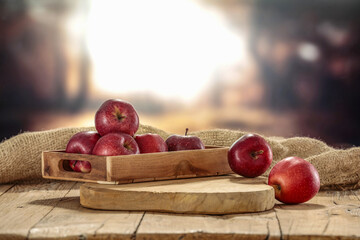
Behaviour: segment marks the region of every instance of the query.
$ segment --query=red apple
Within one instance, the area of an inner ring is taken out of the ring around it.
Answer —
[[[268,180],[268,184],[275,189],[275,198],[280,201],[284,203],[291,204],[302,203],[308,201],[316,195],[320,188],[320,180],[319,175],[315,167],[310,163],[305,160],[298,157],[289,157],[280,161],[274,166],[270,172]]]
[[[77,133],[71,137],[66,147],[66,153],[70,153],[91,154],[94,147],[96,143],[99,139],[101,136],[95,131],[83,131],[85,132],[81,132]],[[72,169],[77,172],[90,172],[91,168],[91,164],[90,163],[86,161],[81,161],[71,160],[70,159],[69,164],[71,168]]]
[[[70,160],[69,163],[71,168],[76,172],[80,172],[87,173],[91,171],[91,164],[87,161],[82,161]]]
[[[140,151],[140,153],[149,153],[160,152],[164,152],[168,151],[168,149],[167,145],[160,135],[156,134],[147,133],[147,134],[138,135],[135,137],[135,141],[136,141],[139,147]]]
[[[123,133],[110,133],[106,135],[101,137],[96,144],[92,152],[92,154],[97,155],[108,156],[123,155],[138,154],[140,153],[139,148],[136,142],[133,137],[127,134]]]
[[[108,133],[115,132],[120,132],[128,134],[132,136],[135,134],[138,129],[139,125],[139,118],[137,113],[133,106],[129,103],[125,101],[116,99],[110,99],[103,103],[100,107],[96,113],[95,118],[95,126],[100,135],[103,136]]]
[[[273,156],[271,148],[264,138],[260,136],[252,134],[247,134],[238,139],[229,149],[228,154],[228,161],[231,169],[236,173],[245,177],[255,177],[259,176],[265,172],[269,167],[272,161]]]
[[[185,136],[179,135],[172,135],[167,138],[166,143],[168,147],[168,151],[174,151],[189,150],[200,149],[204,149],[205,147],[203,143],[199,137],[187,135],[188,129],[187,127],[186,129]]]

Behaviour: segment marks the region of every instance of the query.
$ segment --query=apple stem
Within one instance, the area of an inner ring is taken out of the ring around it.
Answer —
[[[125,142],[123,146],[128,150],[132,150],[132,146],[131,148],[130,144],[126,143]]]
[[[77,162],[77,160],[75,160],[72,165],[72,167],[76,167],[75,166]]]
[[[260,151],[256,151],[251,153],[251,157],[254,159],[257,159],[258,157],[258,155],[260,155],[264,153],[264,151],[262,150],[258,150]]]
[[[187,127],[185,131],[185,136],[187,136],[188,132],[189,129]]]
[[[126,118],[121,112],[119,109],[120,108],[115,107],[115,112],[113,114],[116,118],[116,119],[120,121],[124,119],[125,118]]]

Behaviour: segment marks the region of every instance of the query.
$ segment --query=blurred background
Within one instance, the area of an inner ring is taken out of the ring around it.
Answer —
[[[155,0],[151,1],[141,0],[0,0],[0,140],[6,139],[21,132],[73,126],[94,126],[94,114],[103,101],[110,98],[119,98],[131,102],[138,111],[141,123],[148,124],[173,133],[183,133],[186,126],[192,131],[216,128],[236,129],[264,134],[288,137],[295,136],[306,136],[318,138],[335,147],[360,146],[360,93],[360,2],[356,0],[309,1],[263,0]]]

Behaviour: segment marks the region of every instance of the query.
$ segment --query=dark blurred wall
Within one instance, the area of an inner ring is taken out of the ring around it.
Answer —
[[[302,134],[317,137],[321,136],[331,143],[360,144],[360,113],[357,109],[360,105],[360,48],[360,2],[355,0],[337,1],[263,1],[255,1],[251,21],[251,29],[250,42],[252,52],[261,70],[263,82],[266,87],[265,104],[275,111],[296,111],[298,115],[298,123]]]
[[[210,0],[204,1],[214,5],[222,10],[230,25],[241,33],[246,32],[248,47],[259,73],[259,79],[264,87],[263,106],[279,116],[289,114],[296,117],[296,134],[319,138],[335,146],[345,146],[360,145],[360,113],[357,109],[360,105],[360,47],[360,1],[354,0],[334,0],[330,1],[322,0],[313,1],[259,0],[235,0],[215,1]],[[244,94],[240,90],[239,95]]]
[[[0,140],[16,134],[23,130],[27,130],[29,119],[34,115],[42,111],[66,109],[80,107],[85,100],[87,87],[88,61],[82,45],[78,46],[83,53],[80,63],[79,77],[75,80],[80,82],[80,87],[76,98],[69,102],[67,94],[67,77],[69,66],[67,34],[64,27],[64,23],[77,4],[86,2],[84,1],[59,1],[49,0],[45,1],[17,0],[0,0]]]

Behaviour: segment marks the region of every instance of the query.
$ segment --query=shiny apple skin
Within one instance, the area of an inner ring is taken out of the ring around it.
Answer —
[[[71,137],[66,147],[66,152],[69,153],[90,154],[91,154],[94,147],[96,143],[100,138],[101,136],[95,131],[85,131],[77,133]],[[70,160],[68,165],[72,168],[71,169],[77,172],[82,172],[86,173],[91,171],[91,165],[90,163],[86,161],[82,161]]]
[[[110,133],[103,136],[101,137],[96,144],[92,152],[93,155],[109,156],[124,155],[139,154],[140,152],[139,148],[134,138],[131,136],[127,134],[123,133]]]
[[[148,153],[163,152],[167,152],[168,150],[167,144],[165,142],[160,135],[156,134],[147,133],[147,134],[136,135],[135,137],[135,141],[136,141],[139,147],[140,151],[140,153]]]
[[[231,169],[236,173],[242,176],[251,178],[259,176],[263,174],[269,167],[272,161],[273,157],[272,151],[270,146],[265,139],[258,135],[252,134],[246,134],[233,143],[228,152],[228,162]]]
[[[205,149],[205,147],[203,143],[200,138],[196,136],[192,136],[188,135],[187,136],[177,135],[172,135],[168,137],[166,141],[165,141],[168,147],[168,151],[175,151],[190,150],[201,149]]]
[[[139,127],[139,118],[137,113],[134,107],[128,102],[122,100],[116,99],[111,99],[106,101],[102,104],[98,110],[95,115],[95,126],[100,135],[103,136],[109,133],[124,133],[128,134],[132,136],[135,134]]]
[[[70,163],[70,167],[76,172],[78,172],[87,173],[91,171],[91,164],[87,161],[79,161],[71,160]]]
[[[70,138],[66,147],[66,152],[69,153],[92,154],[91,153],[96,143],[99,139],[101,136],[95,131],[85,131],[77,133]]]
[[[320,188],[320,178],[317,170],[312,164],[301,158],[297,157],[289,157],[280,161],[274,166],[270,172],[268,179],[268,184],[274,188],[275,192],[275,198],[280,201],[287,204],[295,204],[302,203],[308,201],[315,196],[318,192]]]

